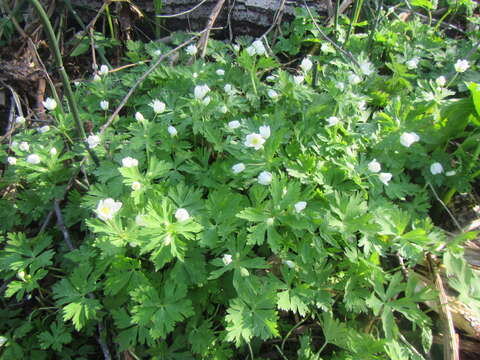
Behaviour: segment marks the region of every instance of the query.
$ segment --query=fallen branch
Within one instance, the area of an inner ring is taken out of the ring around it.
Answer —
[[[210,32],[223,6],[225,2],[225,0],[218,0],[217,3],[213,9],[208,19],[206,27],[203,32],[203,33],[198,42],[198,47],[200,51],[202,59],[204,57],[205,57]]]

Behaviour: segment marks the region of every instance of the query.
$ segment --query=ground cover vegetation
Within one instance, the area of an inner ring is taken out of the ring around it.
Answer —
[[[369,2],[373,15],[362,20],[354,10],[351,16],[339,16],[326,27],[322,18],[305,7],[297,9],[295,21],[281,26],[283,32],[263,38],[238,37],[234,43],[209,39],[205,58],[187,33],[172,33],[171,43],[128,41],[122,63],[136,65],[115,70],[103,64],[88,79],[71,84],[86,140],[81,140],[70,102],[53,97],[45,99],[46,118],[43,123],[17,109],[10,135],[1,143],[0,270],[3,280],[0,316],[0,359],[90,359],[94,358],[157,359],[437,359],[459,350],[455,331],[474,336],[480,317],[480,283],[477,272],[465,261],[463,244],[474,239],[477,233],[443,229],[431,220],[449,216],[443,206],[455,192],[471,192],[480,175],[480,76],[478,72],[478,28],[473,17],[467,17],[471,27],[461,38],[446,37],[440,19],[430,23],[413,14],[407,20],[397,6],[382,6],[382,2]],[[461,328],[452,323],[452,297],[468,312],[471,323]],[[136,89],[118,114],[114,113],[127,93],[155,62],[159,63]],[[426,15],[437,5],[425,0],[407,3]],[[476,5],[465,1],[458,6],[471,15]],[[453,296],[444,294],[448,286]]]

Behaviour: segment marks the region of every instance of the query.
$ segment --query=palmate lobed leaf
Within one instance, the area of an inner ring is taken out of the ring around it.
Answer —
[[[170,279],[160,293],[154,287],[144,284],[130,293],[133,301],[138,304],[132,307],[132,322],[148,330],[150,336],[154,339],[163,338],[174,329],[175,324],[193,315],[192,301],[186,298],[187,290],[185,285],[178,285]]]

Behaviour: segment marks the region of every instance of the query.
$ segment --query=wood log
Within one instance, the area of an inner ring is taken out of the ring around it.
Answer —
[[[276,12],[283,0],[227,0],[214,26],[227,28],[230,19],[231,30],[234,35],[245,35],[260,36],[271,26]],[[176,17],[164,18],[164,26],[171,31],[181,30],[192,31],[202,30],[205,26],[215,4],[217,0],[207,0],[192,12],[187,12],[199,4],[202,0],[163,0],[162,15],[172,15],[184,12],[189,13]],[[72,4],[81,16],[87,20],[91,18],[94,11],[100,10],[103,0],[71,0]],[[155,16],[153,0],[135,0],[131,2],[142,11],[145,16],[153,20]],[[290,21],[294,15],[295,7],[304,7],[304,1],[285,1],[283,21]],[[307,0],[307,5],[321,15],[327,15],[327,0]],[[128,7],[127,3],[117,2],[111,5],[118,13],[123,5]]]

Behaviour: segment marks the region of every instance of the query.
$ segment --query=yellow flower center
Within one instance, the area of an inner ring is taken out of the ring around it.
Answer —
[[[107,207],[103,206],[105,207],[100,208],[100,211],[99,212],[103,215],[110,215],[111,211],[112,210],[108,207]]]

